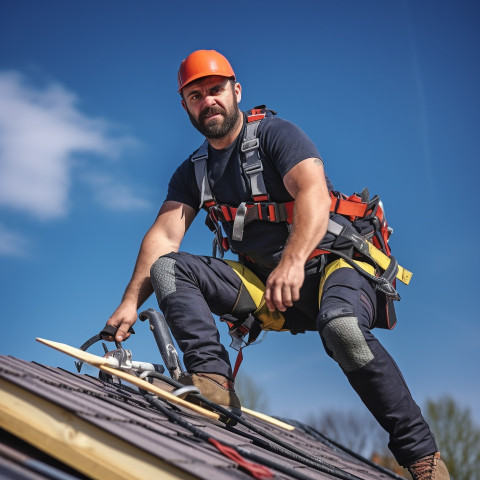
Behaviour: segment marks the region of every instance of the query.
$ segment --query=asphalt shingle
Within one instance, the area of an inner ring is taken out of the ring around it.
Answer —
[[[182,426],[169,420],[159,411],[151,406],[136,388],[124,384],[112,384],[86,374],[80,374],[0,355],[0,379],[20,388],[19,392],[29,392],[109,435],[158,459],[174,468],[174,478],[196,478],[206,480],[245,480],[253,478],[235,462],[223,455],[210,444],[197,438]],[[204,418],[183,408],[168,405],[168,409],[220,442],[245,448],[258,456],[260,460],[297,472],[297,476],[314,480],[340,478],[341,476],[326,473],[312,467],[303,465],[283,452],[278,446],[272,451],[264,446],[274,443],[246,426],[239,424],[233,427],[226,427],[223,423]],[[390,479],[396,477],[386,473],[332,445],[320,436],[308,434],[299,427],[289,431],[244,412],[243,417],[252,425],[278,437],[320,461],[335,467],[347,478],[349,474],[365,480]],[[25,468],[21,463],[0,454],[0,467],[3,473]],[[293,474],[283,473],[272,467],[276,479],[291,479]],[[8,421],[2,420],[0,427],[9,431]],[[95,472],[82,472],[93,478],[99,478]],[[38,472],[30,478],[55,478],[41,476]],[[28,434],[23,433],[19,437],[28,442]],[[10,431],[7,435],[15,437],[18,432]],[[3,411],[0,404],[0,419],[4,419]],[[16,478],[12,472],[11,477],[4,473],[4,478]],[[60,453],[55,462],[63,462]],[[50,457],[55,457],[55,452],[50,452]],[[85,478],[79,472],[77,478]],[[139,478],[149,478],[139,474]]]

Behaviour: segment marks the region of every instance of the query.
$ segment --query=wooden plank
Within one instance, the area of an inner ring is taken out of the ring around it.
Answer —
[[[82,473],[96,480],[186,480],[198,480],[198,478],[113,435],[89,423],[70,412],[6,380],[0,378],[0,426],[14,435]]]
[[[291,431],[295,430],[295,427],[291,425],[274,418],[262,413],[254,411],[244,407],[242,407],[241,410],[246,413],[256,417],[271,424],[287,430]]]
[[[200,406],[193,404],[159,388],[154,385],[131,374],[108,366],[108,359],[86,352],[66,344],[40,338],[36,338],[37,341],[57,350],[98,368],[106,372],[130,383],[144,390],[151,392],[159,397],[177,405],[187,408],[207,418],[214,420],[219,420],[221,416]]]

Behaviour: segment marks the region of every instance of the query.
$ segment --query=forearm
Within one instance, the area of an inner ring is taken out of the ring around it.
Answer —
[[[149,297],[153,291],[150,279],[150,269],[153,263],[161,256],[172,251],[178,250],[178,246],[170,244],[166,239],[158,238],[151,229],[143,239],[136,262],[132,276],[127,286],[122,299],[122,303],[131,303],[137,310]]]
[[[177,202],[165,202],[162,206],[156,220],[143,239],[132,276],[127,286],[120,304],[108,320],[106,324],[118,327],[116,341],[122,341],[130,336],[129,329],[135,322],[137,318],[137,311],[153,292],[150,277],[150,268],[159,257],[168,253],[178,250],[184,235],[195,216],[194,209]]]
[[[292,228],[289,237],[278,266],[272,272],[266,281],[265,300],[268,307],[272,312],[276,309],[284,311],[300,298],[300,290],[305,277],[304,266],[310,255],[326,233],[329,218],[330,200],[323,170],[323,166],[320,159],[311,158],[305,160],[291,169],[284,178],[285,185],[291,196],[295,199]]]
[[[321,194],[313,188],[309,188],[299,192],[295,200],[294,212],[292,228],[286,246],[282,255],[282,261],[298,262],[304,265],[310,255],[320,242],[326,233],[328,224],[330,201],[330,197]]]
[[[116,341],[122,341],[128,339],[130,335],[129,328],[136,322],[137,316],[137,311],[153,292],[153,289],[150,278],[150,269],[153,263],[161,256],[174,250],[178,250],[178,246],[166,241],[164,236],[159,236],[153,226],[143,239],[134,269],[132,276],[127,286],[120,304],[106,323],[118,327],[117,333],[115,337]]]
[[[195,212],[191,207],[175,202],[166,202],[162,206],[156,220],[145,236],[142,242],[131,279],[128,284],[122,299],[122,303],[131,305],[138,309],[148,298],[152,294],[153,290],[150,279],[150,269],[154,262],[161,256],[174,251],[178,251],[182,240],[185,233],[195,216]]]

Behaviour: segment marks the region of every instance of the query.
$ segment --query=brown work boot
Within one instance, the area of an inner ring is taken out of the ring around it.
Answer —
[[[234,390],[233,382],[221,375],[209,373],[195,373],[182,376],[177,380],[184,385],[194,385],[200,390],[201,394],[209,400],[229,410],[238,415],[241,415],[241,406],[240,401]],[[197,403],[194,396],[190,395],[187,400]]]
[[[429,455],[418,460],[409,466],[407,468],[413,479],[414,480],[451,480],[446,466],[440,456],[440,452],[436,452],[435,454]]]

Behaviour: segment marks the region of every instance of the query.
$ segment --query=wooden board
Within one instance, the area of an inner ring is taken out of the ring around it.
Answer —
[[[0,377],[0,427],[56,459],[95,480],[198,480],[197,476],[163,460],[127,441],[106,431],[79,417],[66,409],[55,404]]]
[[[283,422],[279,420],[262,413],[254,411],[244,407],[241,407],[242,412],[249,414],[269,423],[273,425],[277,426],[286,430],[291,431],[295,430],[295,427],[287,423]]]
[[[216,413],[182,399],[153,385],[147,381],[139,378],[129,373],[110,367],[108,359],[81,350],[66,344],[40,338],[37,337],[36,340],[41,343],[80,360],[102,370],[144,390],[148,391],[163,399],[175,404],[186,408],[207,418],[214,420],[219,420],[220,416]]]

